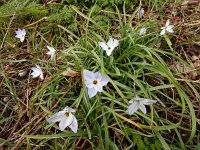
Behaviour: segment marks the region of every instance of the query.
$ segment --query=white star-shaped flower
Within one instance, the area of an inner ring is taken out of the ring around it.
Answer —
[[[75,133],[77,133],[78,128],[78,124],[77,120],[73,114],[71,113],[74,112],[75,112],[75,110],[69,107],[65,107],[63,110],[58,112],[53,115],[47,120],[49,123],[54,122],[59,122],[59,129],[62,131],[64,131],[65,128],[68,127]]]
[[[141,8],[140,13],[139,11],[139,16],[142,17],[143,16],[145,11],[144,12],[144,8]]]
[[[139,109],[145,114],[146,114],[146,110],[145,105],[150,105],[156,103],[156,102],[155,100],[147,99],[137,97],[135,98],[134,98],[128,102],[131,103],[131,104],[126,111],[127,113],[131,115]]]
[[[34,71],[31,73],[33,79],[34,78],[35,78],[39,76],[41,79],[42,81],[44,78],[43,73],[39,65],[36,65],[36,67],[34,67],[30,70]]]
[[[110,81],[109,80],[108,78],[101,75],[100,72],[98,72],[94,73],[88,70],[84,69],[84,73],[85,83],[88,89],[88,93],[89,97],[90,98],[94,97],[97,93],[98,92],[102,92],[103,86],[108,85],[106,84]]]
[[[101,46],[103,50],[105,50],[108,56],[110,56],[112,52],[115,48],[116,47],[119,45],[119,41],[115,39],[112,38],[111,37],[107,43],[105,42],[98,42],[99,46]]]
[[[53,60],[55,56],[55,49],[53,47],[47,46],[48,50],[49,50],[46,54],[50,56],[51,58],[51,60]]]
[[[143,35],[146,34],[147,29],[146,28],[142,28],[140,31],[139,35]]]
[[[163,35],[167,32],[165,31],[172,33],[174,32],[172,28],[174,27],[174,25],[170,25],[170,21],[169,18],[166,22],[165,27],[161,27],[162,31],[161,30],[160,35]]]
[[[26,33],[25,29],[19,29],[15,31],[16,35],[15,37],[20,39],[21,42],[23,42],[25,38]]]

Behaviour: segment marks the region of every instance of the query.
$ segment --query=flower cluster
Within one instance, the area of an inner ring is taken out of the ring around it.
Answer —
[[[174,26],[172,25],[170,25],[170,21],[169,18],[166,22],[165,26],[160,28],[162,29],[161,30],[160,35],[164,35],[166,32],[173,33],[174,32],[173,29]],[[141,27],[139,34],[140,36],[146,34],[147,30],[144,26],[142,29]],[[144,8],[140,8],[142,9],[139,11],[139,17],[143,17],[145,13],[145,12]]]
[[[84,81],[85,85],[87,88],[88,95],[90,99],[94,97],[97,93],[101,93],[103,91],[103,87],[107,85],[110,80],[110,78],[103,75],[99,72],[95,72],[95,73],[84,68],[83,73]],[[75,133],[77,133],[78,127],[78,122],[76,118],[73,114],[75,110],[69,107],[65,107],[63,110],[56,113],[50,117],[47,121],[50,123],[54,123],[59,122],[59,128],[62,132],[67,127],[68,127]],[[130,104],[127,109],[126,112],[131,115],[134,114],[139,108],[145,115],[147,112],[145,105],[151,105],[157,102],[154,100],[142,98],[141,98],[137,96],[136,97],[130,100],[129,102]],[[111,56],[112,52],[119,46],[119,42],[118,40],[111,37],[108,41],[109,42],[98,42],[98,45],[106,52],[107,56]],[[32,71],[31,76],[32,74],[32,78],[35,78],[40,77],[41,80],[44,80],[44,77],[43,72],[39,65],[37,65],[31,69]],[[165,26],[160,28],[162,29],[161,30],[160,35],[164,35],[166,32],[173,33],[173,25],[170,25],[170,21],[168,20],[167,19]],[[16,38],[19,38],[21,42],[24,42],[26,33],[25,29],[19,29],[16,31]],[[56,51],[53,47],[47,46],[48,51],[49,50],[46,54],[49,55],[51,60],[55,60]],[[146,34],[147,30],[144,26],[142,29],[141,27],[139,34],[140,36]],[[145,12],[143,8],[142,8],[139,13],[139,17],[143,17]]]

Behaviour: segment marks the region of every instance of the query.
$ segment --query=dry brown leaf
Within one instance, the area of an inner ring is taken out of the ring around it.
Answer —
[[[192,71],[190,67],[189,69],[189,67],[182,63],[178,62],[175,61],[173,65],[172,64],[172,68],[176,70],[177,72],[184,73],[188,73]]]
[[[177,72],[186,74],[188,77],[188,78],[192,79],[196,79],[198,75],[196,71],[193,69],[187,66],[186,65],[179,62],[174,62],[174,65],[173,63],[172,68],[176,70]],[[193,64],[195,68],[196,68],[195,64]]]
[[[188,0],[186,1],[185,1],[181,4],[184,5],[191,5],[200,3],[200,0]]]
[[[67,76],[73,77],[77,77],[81,76],[81,73],[79,72],[74,71],[69,67],[68,66],[67,70],[62,73],[62,75]]]

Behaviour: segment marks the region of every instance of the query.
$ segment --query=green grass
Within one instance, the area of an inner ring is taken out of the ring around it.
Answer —
[[[65,1],[47,4],[45,8],[40,2],[24,0],[22,5],[19,1],[1,2],[5,4],[0,7],[0,22],[0,64],[0,144],[5,149],[17,148],[22,149],[107,149],[134,149],[145,150],[163,149],[167,150],[186,149],[191,149],[199,143],[199,95],[200,90],[198,80],[190,78],[187,73],[179,71],[173,67],[173,63],[177,62],[190,68],[191,72],[199,74],[197,68],[186,58],[191,57],[189,53],[184,55],[180,50],[188,45],[189,41],[181,42],[180,34],[183,30],[192,37],[191,33],[196,32],[198,27],[188,28],[181,24],[183,16],[193,12],[193,20],[187,19],[188,24],[197,21],[196,12],[197,6],[191,7],[190,11],[184,10],[175,16],[181,20],[174,26],[175,33],[159,36],[160,28],[169,17],[172,21],[172,13],[164,10],[168,9],[179,12],[179,8],[170,7],[169,2],[159,1],[145,1],[143,5],[136,1],[130,5],[130,0],[126,3],[102,4],[100,0],[96,3],[81,3],[70,2],[74,5],[67,5]],[[56,112],[61,111],[66,105],[76,109],[75,115],[78,120],[79,127],[77,133],[73,133],[68,127],[62,133],[59,129],[58,124],[48,123],[47,119]],[[100,71],[104,76],[109,77],[110,81],[104,88],[102,93],[98,93],[94,98],[89,99],[83,79],[83,69],[87,69],[95,72]],[[130,116],[125,112],[129,105],[128,101],[136,96],[157,100],[156,104],[147,107],[147,115],[139,111]],[[119,40],[119,45],[109,58],[98,44],[99,41],[107,41],[110,36]],[[32,79],[30,75],[31,70],[29,70],[37,64],[41,65],[46,80]],[[14,31],[18,28],[25,28],[27,32],[26,41],[22,43],[16,38]],[[47,45],[52,46],[56,49],[56,60],[51,61],[47,55]],[[81,76],[74,77],[66,76],[62,74],[69,67],[75,71],[80,72]],[[139,18],[137,14],[141,7],[145,8],[145,18]],[[139,32],[142,27],[147,27],[147,34],[139,36]],[[18,74],[20,70],[27,70],[28,74],[22,78]],[[196,43],[196,39],[192,39],[192,44]],[[176,1],[170,5],[177,6]]]

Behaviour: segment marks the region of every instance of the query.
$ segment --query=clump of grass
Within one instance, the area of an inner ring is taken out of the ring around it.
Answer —
[[[0,119],[1,137],[0,139],[2,148],[13,149],[21,148],[34,149],[111,149],[188,149],[199,143],[199,121],[198,117],[199,91],[197,83],[193,82],[185,73],[178,72],[171,66],[171,62],[178,62],[192,68],[192,65],[179,54],[176,50],[174,46],[179,40],[176,36],[181,28],[181,24],[176,25],[174,34],[160,36],[161,19],[165,17],[149,9],[143,18],[139,17],[138,13],[140,6],[130,9],[124,2],[122,9],[110,5],[105,8],[95,5],[88,8],[82,9],[77,6],[64,6],[63,3],[47,3],[45,8],[36,1],[33,11],[37,8],[42,9],[44,13],[35,13],[32,17],[32,11],[24,11],[32,4],[27,1],[27,5],[22,7],[18,13],[17,9],[10,15],[11,17],[8,22],[2,22],[1,51],[0,60],[1,64],[0,85],[0,105],[1,111]],[[66,76],[62,74],[69,67],[81,74],[84,69],[99,71],[104,75],[110,78],[109,84],[104,88],[103,92],[98,94],[90,100],[87,93],[87,89],[83,82],[83,76]],[[67,129],[61,133],[56,124],[50,124],[46,121],[50,115],[63,109],[66,105],[76,109],[75,115],[78,120],[79,126],[78,132],[74,133]],[[148,108],[146,115],[138,111],[132,115],[128,115],[125,111],[129,106],[128,101],[136,96],[157,100],[157,103]],[[115,49],[110,57],[99,47],[98,42],[103,40],[107,41],[111,37],[119,39],[119,46]],[[39,64],[44,72],[45,80],[41,81],[30,77],[30,70],[35,64]],[[14,38],[14,29],[25,26],[27,31],[26,42],[20,43]],[[46,54],[47,50],[46,45],[52,45],[56,50],[56,60],[50,61]],[[147,27],[147,34],[139,36],[139,32],[142,27]],[[145,8],[150,7],[159,9],[156,3],[143,5]],[[18,75],[20,70],[29,72],[25,76],[21,77]],[[49,8],[50,14],[46,13]],[[25,21],[23,17],[29,18]],[[170,14],[165,18],[170,18]],[[6,5],[10,6],[9,2]]]

